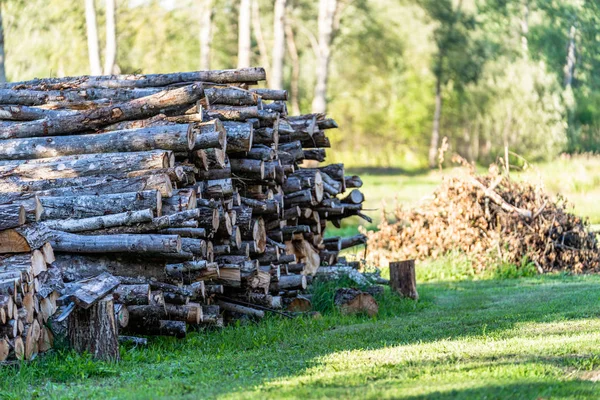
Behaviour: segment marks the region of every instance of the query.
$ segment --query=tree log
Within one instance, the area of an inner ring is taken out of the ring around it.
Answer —
[[[46,221],[44,224],[51,229],[67,232],[75,232],[90,231],[119,226],[127,226],[140,223],[152,221],[154,213],[152,209],[148,209],[137,211],[129,211],[122,213],[87,218],[79,219],[73,219]]]
[[[124,130],[98,134],[17,139],[0,141],[0,160],[22,160],[85,154],[150,151],[156,149],[178,151],[187,151],[193,149],[195,142],[195,131],[188,125],[177,124],[179,125],[162,126],[139,129]]]
[[[405,260],[407,261],[390,262],[389,266],[390,272],[390,284],[391,288],[404,297],[408,297],[415,300],[418,300],[418,294],[416,286],[415,264],[415,260]]]
[[[23,179],[29,179],[33,180],[44,179],[71,178],[86,176],[102,175],[140,170],[166,168],[171,167],[173,160],[172,152],[156,150],[155,151],[122,153],[110,153],[69,156],[21,161],[0,161],[0,177],[4,178],[14,176]]]
[[[178,88],[169,89],[144,97],[95,109],[73,112],[59,118],[53,116],[42,119],[17,124],[7,127],[0,132],[0,139],[23,138],[42,136],[63,135],[76,132],[87,131],[121,121],[147,118],[161,113],[164,109],[176,107],[193,103],[200,99],[202,88],[197,83]]]
[[[365,313],[371,317],[378,313],[378,305],[373,296],[369,294],[356,289],[348,288],[341,288],[337,290],[334,299],[335,305],[339,307],[342,314],[354,314]]]
[[[253,128],[252,124],[244,122],[223,121],[223,126],[227,134],[227,153],[247,152],[251,150],[253,142]]]
[[[24,205],[14,204],[0,206],[0,230],[4,230],[16,227],[23,225],[26,221],[26,212],[23,206]]]
[[[82,253],[118,253],[141,254],[145,255],[171,253],[179,253],[181,250],[181,241],[179,236],[171,235],[140,235],[126,234],[104,235],[78,235],[65,232],[54,231],[54,238],[52,245],[53,249],[59,252]]]
[[[69,327],[68,332],[69,342],[72,348],[79,352],[89,352],[94,358],[102,360],[117,360],[120,358],[119,351],[117,327],[114,312],[114,306],[112,298],[108,297],[97,302],[94,306],[87,309],[76,308],[69,317]]]
[[[51,220],[73,218],[77,219],[101,216],[123,213],[130,211],[151,210],[161,216],[162,203],[160,195],[156,190],[150,191],[109,194],[96,196],[91,195],[53,197],[41,197],[40,201],[43,207],[42,220]]]

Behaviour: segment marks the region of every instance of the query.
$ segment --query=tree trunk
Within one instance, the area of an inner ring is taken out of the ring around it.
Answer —
[[[251,0],[241,0],[240,3],[238,18],[238,59],[237,68],[245,68],[250,66],[251,60]]]
[[[572,86],[573,77],[576,64],[576,35],[577,31],[575,26],[571,26],[569,33],[569,41],[567,53],[566,63],[564,69],[564,85],[566,89]]]
[[[116,9],[115,0],[105,0],[106,16],[106,41],[105,54],[104,75],[110,75],[115,73],[115,67],[117,52],[116,23]]]
[[[440,130],[440,123],[442,108],[442,98],[441,77],[439,73],[436,79],[436,91],[435,108],[433,120],[432,136],[431,136],[428,160],[430,168],[435,168],[437,164],[437,156],[439,144]]]
[[[117,327],[114,311],[114,304],[112,298],[106,297],[89,309],[81,309],[77,308],[69,317],[69,323],[68,336],[71,347],[78,352],[89,352],[94,358],[102,360],[118,360],[120,356],[119,351]]]
[[[250,151],[252,147],[254,130],[252,124],[248,122],[244,122],[224,121],[222,124],[227,133],[227,144],[226,149],[227,153],[244,152]]]
[[[407,261],[394,262],[390,262],[389,268],[390,270],[390,284],[393,289],[401,295],[416,300],[419,298],[416,287],[415,266],[415,260],[405,260]]]
[[[212,37],[212,27],[213,5],[213,0],[200,0],[200,14],[199,18],[200,26],[200,32],[199,36],[200,42],[200,70],[210,70],[210,65]]]
[[[316,82],[312,109],[313,113],[325,113],[327,106],[326,98],[327,94],[327,87],[329,72],[329,66],[331,55],[331,45],[333,37],[333,30],[334,20],[337,8],[337,0],[319,0],[318,35],[318,48],[316,74]]]
[[[5,83],[6,81],[5,57],[4,34],[4,27],[2,17],[2,12],[0,8],[0,83]]]
[[[87,33],[88,55],[89,58],[91,75],[101,75],[102,71],[100,57],[98,39],[98,32],[96,19],[95,0],[85,0],[85,9]]]
[[[270,80],[271,72],[267,46],[263,35],[260,18],[260,11],[259,0],[252,0],[252,27],[258,46],[260,55],[261,63],[264,68],[266,72],[267,78],[267,84],[270,85]]]
[[[523,57],[527,58],[529,55],[528,41],[529,27],[529,15],[530,9],[529,4],[529,0],[523,0],[522,10],[523,12],[521,22],[520,20],[521,30],[521,48]]]
[[[291,94],[290,100],[292,108],[292,113],[296,115],[300,115],[299,98],[300,65],[300,63],[297,46],[296,45],[294,32],[289,16],[285,22],[285,32],[287,47],[292,63],[291,80],[290,84]]]
[[[269,86],[274,89],[282,89],[283,85],[283,64],[285,52],[285,22],[286,0],[275,0],[274,12],[273,35],[274,39],[272,55],[271,76],[269,82]]]

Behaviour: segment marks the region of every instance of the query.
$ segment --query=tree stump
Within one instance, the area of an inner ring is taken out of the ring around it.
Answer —
[[[334,299],[334,303],[340,310],[342,314],[356,314],[365,313],[371,317],[378,313],[378,304],[372,295],[368,293],[360,291],[361,290],[350,288],[341,288],[337,290]]]
[[[114,305],[111,296],[107,296],[102,299],[87,309],[77,307],[71,314],[69,318],[69,324],[68,335],[70,346],[78,352],[89,352],[95,359],[106,360],[119,360],[119,349],[117,325],[115,319]]]
[[[390,275],[390,287],[402,296],[417,300],[419,296],[416,287],[415,264],[415,260],[404,260],[406,261],[392,262],[389,263]]]

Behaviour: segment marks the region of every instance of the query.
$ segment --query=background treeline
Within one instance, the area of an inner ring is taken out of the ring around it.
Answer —
[[[93,0],[4,0],[2,6],[6,76],[11,82],[35,77],[75,75],[106,72],[140,73],[229,68],[248,64],[266,66],[272,88],[279,82],[292,93],[292,111],[322,110],[317,93],[325,85],[327,111],[339,122],[341,129],[331,140],[336,151],[329,154],[328,161],[343,159],[349,166],[390,166],[414,168],[438,163],[437,149],[445,136],[451,149],[469,159],[485,163],[504,153],[504,146],[530,160],[555,157],[559,152],[600,151],[600,3],[596,0],[174,0],[116,0],[114,31],[110,27],[112,1],[96,0],[95,13],[99,61],[90,56],[90,19],[85,16]],[[116,49],[116,62],[109,62]],[[116,41],[111,41],[111,32],[116,32]]]

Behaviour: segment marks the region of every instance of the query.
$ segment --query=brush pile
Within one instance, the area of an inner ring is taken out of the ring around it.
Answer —
[[[0,254],[8,255],[0,263],[0,358],[29,358],[51,345],[51,330],[66,335],[74,348],[105,358],[118,358],[118,334],[184,336],[190,327],[219,327],[229,318],[262,317],[267,312],[310,301],[300,295],[321,264],[334,265],[342,249],[366,242],[366,236],[322,239],[327,220],[339,225],[340,219],[362,214],[361,178],[345,175],[343,163],[319,167],[330,144],[325,132],[338,126],[322,114],[287,116],[286,91],[249,88],[266,78],[263,68],[169,74],[54,78],[7,84],[0,87],[0,241]]]
[[[434,193],[433,200],[410,210],[398,207],[393,211],[394,222],[388,222],[389,215],[384,214],[378,232],[368,232],[369,262],[379,266],[398,259],[438,257],[457,249],[468,255],[474,262],[476,269],[480,271],[495,263],[502,262],[520,265],[524,262],[533,262],[540,273],[553,271],[592,272],[600,270],[600,253],[595,235],[589,231],[587,222],[567,211],[569,205],[561,198],[553,199],[540,187],[524,182],[516,182],[492,167],[486,176],[476,176],[472,171],[444,181],[441,187]]]

